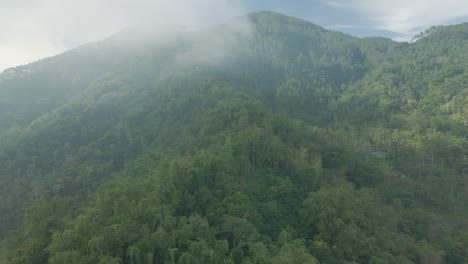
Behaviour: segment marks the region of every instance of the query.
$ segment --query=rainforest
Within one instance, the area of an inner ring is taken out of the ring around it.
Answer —
[[[27,264],[54,263],[112,264],[195,263],[231,264],[356,263],[433,263],[464,264],[468,260],[468,23],[431,27],[409,42],[397,42],[381,37],[359,38],[326,29],[301,19],[266,11],[251,14],[214,27],[193,32],[169,32],[157,37],[137,28],[131,28],[106,39],[27,65],[5,70],[0,77],[0,263]]]

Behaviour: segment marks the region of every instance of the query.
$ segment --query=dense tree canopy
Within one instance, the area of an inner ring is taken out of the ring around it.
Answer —
[[[241,30],[229,23],[204,32],[173,34],[162,41],[127,32],[33,64],[8,70],[0,74],[0,239],[0,263],[257,263],[466,263],[468,256],[468,103],[468,24],[435,27],[418,36],[413,43],[399,43],[383,38],[358,39],[341,33],[329,31],[305,21],[268,12],[259,12],[240,19],[249,21],[249,30]]]

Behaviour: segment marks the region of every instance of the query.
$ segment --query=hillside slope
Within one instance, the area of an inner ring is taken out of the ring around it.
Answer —
[[[305,21],[269,12],[258,12],[206,31],[145,36],[144,32],[127,31],[108,39],[40,62],[6,71],[0,75],[0,236],[6,239],[0,244],[0,263],[464,263],[468,255],[468,202],[468,143],[467,138],[468,24],[432,28],[415,43],[398,43],[382,38],[359,39],[341,33],[329,31]]]

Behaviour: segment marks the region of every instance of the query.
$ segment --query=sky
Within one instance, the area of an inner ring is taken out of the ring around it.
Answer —
[[[254,11],[269,10],[304,19],[332,30],[341,31],[356,36],[383,36],[399,41],[408,41],[415,35],[433,25],[454,24],[468,21],[468,0],[296,0],[90,0],[0,0],[0,71],[7,68],[25,64],[75,48],[83,44],[103,39],[130,26],[148,24],[162,28],[178,28],[186,30],[193,30],[208,27]]]

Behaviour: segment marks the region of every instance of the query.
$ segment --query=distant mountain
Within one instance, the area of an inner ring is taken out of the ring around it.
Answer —
[[[203,31],[193,32],[171,31],[161,32],[140,28],[129,29],[101,42],[96,42],[48,59],[7,70],[0,74],[0,217],[0,263],[465,263],[468,253],[468,128],[468,24],[430,28],[411,43],[400,43],[382,38],[359,38],[327,30],[306,21],[270,12],[258,12]]]

